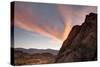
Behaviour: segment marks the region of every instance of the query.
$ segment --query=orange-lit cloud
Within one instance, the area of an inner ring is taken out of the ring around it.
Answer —
[[[70,31],[72,26],[71,23],[72,23],[71,14],[73,12],[69,12],[71,11],[71,8],[67,7],[67,10],[65,6],[59,5],[58,4],[57,9],[64,22],[60,22],[62,23],[64,28],[63,31],[64,32],[59,32],[59,31],[56,26],[54,28],[53,26],[53,30],[49,25],[50,24],[45,23],[44,25],[39,25],[37,21],[37,19],[39,18],[33,17],[37,15],[33,14],[32,8],[31,7],[33,6],[29,5],[28,4],[27,8],[20,9],[24,6],[21,7],[21,8],[17,6],[15,9],[15,19],[14,17],[15,21],[15,26],[27,31],[31,32],[35,32],[43,36],[44,36],[48,37],[52,39],[52,41],[62,43],[67,37]]]
[[[71,25],[72,21],[72,9],[67,6],[66,7],[63,5],[58,5],[58,10],[61,16],[64,21],[63,23],[64,25],[64,31],[62,36],[62,40],[65,40],[67,38],[70,31],[72,27],[72,23]]]
[[[31,32],[35,32],[43,36],[45,36],[51,38],[53,40],[58,41],[56,42],[61,42],[60,38],[59,38],[56,30],[54,29],[55,30],[50,29],[49,25],[43,25],[46,27],[43,27],[37,24],[35,20],[30,21],[30,20],[26,18],[22,15],[21,16],[23,17],[20,17],[16,15],[15,20],[15,26],[27,31]],[[21,19],[25,18],[24,19],[24,20]],[[48,31],[49,32],[46,31],[47,29]],[[27,22],[27,20],[28,20],[28,21]],[[32,21],[33,21],[33,22],[32,23]]]

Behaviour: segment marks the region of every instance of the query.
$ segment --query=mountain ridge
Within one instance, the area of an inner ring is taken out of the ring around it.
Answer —
[[[25,53],[33,54],[36,53],[50,53],[54,55],[57,55],[58,51],[59,50],[47,49],[41,49],[31,48],[27,49],[23,48],[14,48],[14,50],[21,51]]]

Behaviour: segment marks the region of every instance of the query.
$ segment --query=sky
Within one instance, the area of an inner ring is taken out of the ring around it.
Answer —
[[[29,49],[29,48],[46,49],[52,49],[59,50],[61,48],[63,41],[67,38],[70,31],[71,31],[72,27],[76,25],[80,25],[84,22],[85,18],[85,16],[92,12],[95,13],[97,13],[97,7],[95,6],[86,6],[76,5],[54,4],[50,4],[44,3],[46,4],[40,3],[23,2],[15,2],[14,9],[14,47],[17,48],[24,48]]]

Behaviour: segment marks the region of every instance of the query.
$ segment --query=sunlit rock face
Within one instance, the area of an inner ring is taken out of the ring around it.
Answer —
[[[97,60],[97,14],[93,13],[90,13],[90,14],[86,16],[84,23],[80,26],[76,25],[78,26],[74,26],[69,34],[68,38],[64,41],[62,46],[58,54],[56,59],[56,63],[66,62],[70,62],[85,61],[92,61]]]

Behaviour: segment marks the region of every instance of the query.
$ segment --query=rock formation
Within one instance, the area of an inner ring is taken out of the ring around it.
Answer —
[[[78,25],[74,26],[69,34],[68,38],[64,41],[62,46],[58,54],[55,62],[58,63],[69,62],[73,62],[86,61],[90,61],[97,60],[97,14],[93,13],[90,13],[90,14],[86,16],[84,23],[80,26]]]

